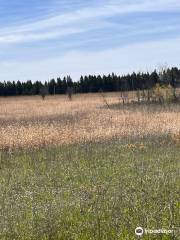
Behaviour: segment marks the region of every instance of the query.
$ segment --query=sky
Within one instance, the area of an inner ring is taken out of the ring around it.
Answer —
[[[25,81],[30,79],[33,81],[39,80],[43,81],[60,76],[71,75],[74,81],[78,80],[80,75],[91,74],[108,74],[113,72],[120,75],[137,71],[151,71],[163,65],[180,67],[180,0],[30,0],[26,1],[22,0],[0,0],[0,81],[17,80]]]

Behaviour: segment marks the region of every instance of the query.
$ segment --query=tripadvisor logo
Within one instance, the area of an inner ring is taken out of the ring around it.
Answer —
[[[135,234],[138,236],[142,236],[144,232],[143,228],[141,227],[137,227],[135,230]]]
[[[166,230],[168,229],[152,229],[154,230],[150,229],[144,229],[141,227],[137,227],[135,230],[135,234],[138,236],[142,236],[144,234],[173,234],[174,232],[174,230],[172,229]]]

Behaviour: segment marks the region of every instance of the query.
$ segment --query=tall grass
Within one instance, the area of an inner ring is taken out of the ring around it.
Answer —
[[[176,229],[178,222],[179,205],[178,192],[178,185],[179,177],[178,168],[180,151],[179,147],[169,142],[169,139],[147,139],[142,142],[136,141],[120,141],[116,140],[99,143],[45,148],[34,151],[23,150],[10,153],[1,152],[0,163],[0,196],[0,239],[31,239],[94,240],[116,239],[121,240],[137,239],[134,231],[137,226],[153,229],[163,228],[168,229]],[[144,235],[142,239],[178,239],[177,233],[167,235]]]
[[[179,174],[180,136],[180,106],[176,104],[159,105],[155,104],[148,105],[131,103],[122,106],[120,102],[118,93],[105,95],[108,106],[102,101],[102,97],[96,94],[79,95],[73,96],[73,101],[69,101],[64,97],[47,97],[44,102],[39,98],[28,97],[0,99],[0,239],[6,240],[52,240],[134,240],[138,237],[134,234],[135,228],[139,226],[150,229],[174,229],[173,234],[152,234],[144,235],[143,240],[158,239],[165,240],[178,239],[178,223],[179,203],[178,194]]]
[[[0,104],[0,148],[5,149],[22,148],[26,147],[30,148],[53,144],[57,145],[87,142],[92,141],[100,141],[103,139],[119,138],[145,137],[143,136],[158,135],[177,134],[180,130],[180,105],[176,104],[160,105],[149,105],[143,104],[139,105],[135,104],[121,105],[119,102],[119,93],[114,94],[106,94],[106,99],[110,108],[107,107],[102,100],[101,96],[96,94],[82,95],[77,95],[73,97],[73,101],[68,101],[66,97],[47,97],[45,101],[42,101],[41,98],[32,97],[1,99]]]

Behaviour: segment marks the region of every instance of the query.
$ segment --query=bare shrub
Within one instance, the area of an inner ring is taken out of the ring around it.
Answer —
[[[73,89],[72,87],[68,87],[67,90],[67,94],[69,101],[72,101]]]
[[[48,90],[47,87],[42,87],[40,90],[40,94],[42,98],[42,100],[45,100],[45,98],[48,94]]]

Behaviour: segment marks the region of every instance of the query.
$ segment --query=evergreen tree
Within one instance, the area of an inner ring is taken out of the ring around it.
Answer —
[[[111,91],[128,91],[137,90],[150,89],[154,87],[157,83],[165,85],[171,84],[172,87],[180,86],[180,69],[175,67],[173,68],[163,68],[158,74],[156,70],[151,73],[134,73],[121,76],[118,76],[114,73],[107,75],[97,75],[81,76],[78,82],[74,82],[70,76],[64,77],[63,80],[59,77],[56,81],[53,79],[48,82],[46,80],[44,83],[37,81],[33,83],[29,80],[25,82],[17,81],[8,81],[0,82],[0,96],[31,95],[39,95],[42,88],[48,89],[49,94],[65,94],[68,88],[73,88],[73,92],[79,93],[98,92],[100,89],[106,92]]]

